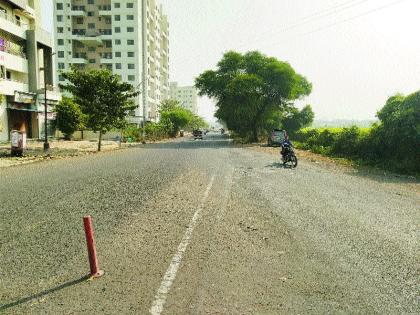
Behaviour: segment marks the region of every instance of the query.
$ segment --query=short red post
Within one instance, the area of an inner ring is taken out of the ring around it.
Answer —
[[[101,276],[105,273],[99,269],[99,266],[96,251],[95,243],[94,238],[94,234],[92,221],[92,217],[90,216],[85,216],[83,219],[87,245],[89,259],[90,267],[90,276],[95,278]]]

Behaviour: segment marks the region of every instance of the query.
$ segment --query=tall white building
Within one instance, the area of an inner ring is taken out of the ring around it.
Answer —
[[[10,140],[10,130],[16,130],[25,132],[28,138],[39,138],[43,136],[44,132],[44,76],[47,84],[47,117],[50,122],[54,117],[51,105],[58,101],[60,96],[54,85],[52,49],[52,36],[41,28],[41,12],[39,0],[0,0],[0,141]]]
[[[182,107],[187,109],[191,111],[195,114],[197,115],[198,113],[198,96],[197,89],[193,86],[178,86],[178,82],[171,82],[170,85],[170,98],[179,101]]]
[[[140,125],[143,121],[143,104],[146,99],[146,120],[155,121],[159,119],[159,104],[169,96],[169,26],[167,17],[163,12],[162,6],[158,5],[155,0],[54,0],[54,24],[57,56],[56,60],[58,71],[68,70],[70,66],[74,65],[82,70],[92,68],[106,68],[141,90],[142,94],[136,100],[138,107],[131,115],[130,121]],[[146,62],[146,81],[143,77],[143,61]],[[62,82],[62,77],[57,73],[57,79]],[[143,46],[143,34],[147,36],[146,40]],[[144,32],[143,24],[148,29]],[[145,56],[143,47],[147,50]],[[143,89],[147,85],[146,91]]]

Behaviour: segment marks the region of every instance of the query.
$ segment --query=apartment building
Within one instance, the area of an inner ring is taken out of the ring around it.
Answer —
[[[198,113],[198,96],[197,89],[193,86],[178,86],[178,82],[171,82],[170,85],[170,98],[179,101],[182,107],[187,109],[191,111],[195,114],[197,115]]]
[[[51,35],[40,27],[41,23],[40,0],[0,0],[0,141],[10,140],[10,130],[17,130],[25,132],[28,138],[40,138],[44,133],[44,83],[47,84],[47,114],[48,122],[55,118],[51,106],[59,100],[60,95],[54,85],[52,49],[53,44]]]
[[[72,64],[81,70],[93,68],[107,68],[143,92],[136,100],[137,109],[130,114],[130,121],[140,125],[143,121],[143,113],[146,112],[146,121],[157,121],[159,117],[159,106],[161,101],[169,97],[169,25],[167,17],[163,12],[162,6],[158,5],[155,0],[54,0],[54,24],[57,56],[56,60],[58,71],[67,71]],[[58,72],[57,80],[62,81],[63,79]],[[143,73],[143,63],[146,63],[145,73]],[[144,79],[143,74],[148,74]],[[147,26],[145,32],[143,26]],[[147,34],[147,38],[142,35]]]

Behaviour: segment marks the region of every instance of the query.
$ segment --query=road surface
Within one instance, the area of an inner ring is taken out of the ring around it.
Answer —
[[[420,196],[403,183],[380,181],[301,160],[297,169],[284,169],[276,156],[234,146],[227,139],[217,135],[209,135],[202,141],[184,140],[162,144],[152,144],[115,152],[35,164],[0,170],[0,313],[11,314],[376,314],[419,314],[419,248]],[[89,270],[82,220],[88,214],[93,217],[100,268],[106,272],[103,277],[91,281],[84,278]]]

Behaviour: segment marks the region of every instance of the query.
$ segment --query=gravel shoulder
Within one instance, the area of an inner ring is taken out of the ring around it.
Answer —
[[[370,167],[357,167],[351,164],[348,160],[342,159],[335,159],[317,154],[306,150],[295,149],[298,158],[317,166],[321,167],[330,171],[334,171],[352,175],[371,180],[380,183],[382,183],[389,188],[393,187],[401,189],[405,189],[410,191],[414,191],[420,194],[420,179],[410,176],[398,174]],[[242,146],[245,148],[259,152],[265,153],[279,157],[279,148],[272,147],[268,147],[265,145],[253,144]]]

